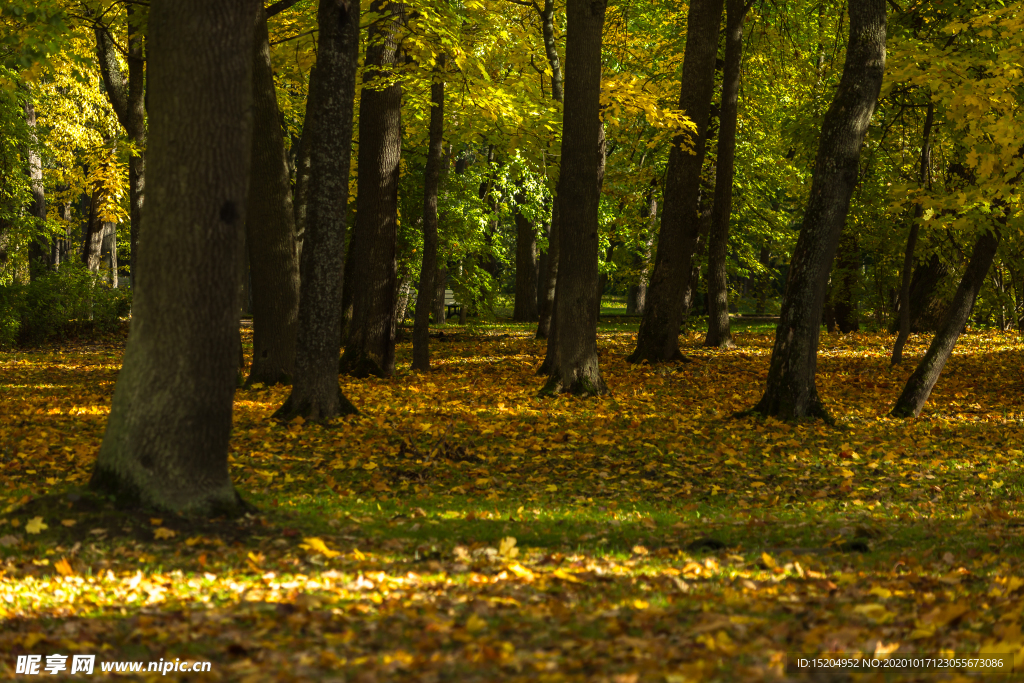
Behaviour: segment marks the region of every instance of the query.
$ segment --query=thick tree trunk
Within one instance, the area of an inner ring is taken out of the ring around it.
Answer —
[[[143,19],[133,5],[127,4],[128,25],[127,80],[121,69],[113,39],[106,26],[96,28],[97,53],[107,95],[113,109],[134,148],[129,157],[130,254],[129,263],[133,286],[136,280],[136,256],[142,219],[142,208],[144,203],[147,135],[146,127],[145,48],[145,32]]]
[[[429,318],[435,295],[435,281],[438,269],[438,212],[437,205],[443,153],[445,84],[443,74],[445,61],[443,55],[438,58],[435,68],[437,80],[431,85],[431,113],[429,123],[429,140],[424,182],[423,237],[424,243],[413,335],[413,356],[412,369],[427,372],[430,368],[429,339]]]
[[[629,358],[630,362],[638,363],[645,360],[652,363],[682,359],[678,343],[682,312],[680,307],[691,272],[694,247],[699,233],[698,204],[700,189],[700,176],[705,154],[707,128],[713,90],[715,65],[723,0],[694,0],[689,4],[686,43],[681,82],[682,86],[679,108],[685,110],[697,128],[692,136],[679,136],[674,142],[669,157],[658,246],[644,314],[639,331],[636,348]],[[680,144],[690,145],[694,153],[690,155],[679,148]]]
[[[443,325],[446,321],[447,315],[447,311],[445,303],[445,292],[447,288],[449,271],[447,267],[439,267],[436,271],[434,279],[432,316],[435,325]]]
[[[91,481],[92,488],[115,496],[119,503],[198,515],[236,512],[243,506],[228,475],[228,451],[236,370],[238,264],[241,258],[251,143],[251,62],[256,0],[228,2],[205,0],[153,0],[149,12],[151,133],[150,152],[152,195],[146,206],[149,229],[139,255],[142,280],[136,293],[130,338],[113,399],[109,421]]]
[[[517,234],[515,297],[513,320],[519,322],[531,322],[539,320],[537,307],[538,295],[537,246],[533,223],[516,209],[514,216]],[[516,202],[522,201],[522,196],[518,196]]]
[[[910,417],[919,415],[952,352],[957,340],[967,323],[975,302],[997,250],[1000,237],[999,232],[987,232],[980,236],[975,244],[969,263],[950,306],[928,350],[907,382],[891,413],[892,417]]]
[[[253,72],[253,136],[252,159],[246,227],[253,309],[253,361],[245,384],[261,383],[268,385],[291,382],[294,371],[299,299],[299,270],[290,182],[271,62],[266,13],[260,9],[256,27]]]
[[[708,330],[704,345],[720,348],[732,348],[728,301],[728,288],[726,268],[729,228],[731,214],[739,88],[741,80],[743,21],[749,7],[744,0],[727,0],[726,7],[727,22],[725,56],[716,167],[716,181],[708,260],[708,291],[709,307]]]
[[[358,59],[360,10],[358,0],[340,4],[332,0],[320,0],[318,11],[319,36],[315,79],[311,81],[309,100],[315,107],[308,106],[304,134],[310,155],[309,197],[303,250],[300,262],[301,279],[293,388],[291,395],[274,416],[284,419],[300,416],[314,420],[326,420],[357,411],[340,391],[338,380],[338,359],[341,343],[341,287],[344,270],[344,253],[353,124],[353,109]]]
[[[598,211],[604,138],[600,117],[601,45],[606,4],[604,0],[569,0],[567,6],[566,70],[573,75],[566,87],[561,159],[562,163],[558,192],[560,206],[560,260],[556,299],[557,341],[557,360],[550,379],[542,391],[549,394],[567,392],[582,395],[598,395],[607,390],[600,372],[596,344],[597,318],[594,300],[598,276]]]
[[[905,254],[899,301],[899,331],[891,356],[891,365],[900,365],[902,361],[902,352],[910,333],[911,321],[910,308],[911,281],[914,264],[914,255],[919,229],[919,224],[923,214],[923,204],[917,203],[911,222]],[[923,189],[927,183],[931,159],[930,135],[934,119],[934,105],[930,96],[924,124],[919,173],[919,186]]]
[[[358,184],[353,267],[357,292],[353,300],[353,315],[341,364],[341,371],[357,377],[364,377],[371,374],[383,377],[393,375],[395,362],[394,299],[395,295],[398,186],[401,149],[401,113],[402,85],[393,82],[383,89],[375,89],[375,80],[392,77],[390,70],[400,60],[398,40],[404,9],[402,4],[385,0],[374,0],[370,9],[385,16],[370,27],[359,114]]]
[[[864,0],[849,4],[850,33],[843,73],[837,92],[823,122],[811,188],[802,226],[792,258],[771,360],[765,394],[753,410],[760,413],[790,419],[812,416],[828,417],[818,395],[815,383],[816,357],[827,278],[848,210],[850,198],[857,181],[860,150],[876,103],[884,72],[886,33],[885,0]]]

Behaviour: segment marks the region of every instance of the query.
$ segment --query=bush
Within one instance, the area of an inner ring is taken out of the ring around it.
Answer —
[[[57,272],[49,272],[27,285],[0,286],[0,346],[29,346],[99,333],[111,332],[118,328],[121,318],[128,315],[131,306],[130,291],[123,289],[114,289],[105,282],[102,274],[89,271],[82,263],[69,263],[61,266]]]

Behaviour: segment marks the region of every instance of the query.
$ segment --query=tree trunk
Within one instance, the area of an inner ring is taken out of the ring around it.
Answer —
[[[827,279],[857,179],[860,150],[876,103],[884,72],[886,31],[885,0],[864,0],[849,4],[850,33],[843,73],[837,92],[823,122],[811,188],[802,226],[792,258],[771,360],[765,394],[753,411],[790,420],[810,416],[829,417],[818,396],[815,381],[816,357]]]
[[[537,303],[538,299],[537,246],[533,223],[516,209],[514,216],[517,233],[515,296],[513,320],[519,322],[532,322],[538,320]],[[523,200],[521,195],[516,198],[517,205]]]
[[[557,337],[557,360],[550,379],[542,390],[548,394],[566,392],[582,395],[597,395],[607,391],[600,372],[596,344],[597,318],[594,300],[598,276],[598,206],[600,192],[603,140],[599,98],[600,94],[602,33],[606,6],[605,0],[569,0],[567,6],[566,70],[573,75],[566,87],[561,157],[562,163],[558,191],[561,206],[560,259],[556,301]]]
[[[344,273],[344,256],[353,119],[353,108],[358,60],[360,7],[357,0],[342,4],[329,0],[320,0],[318,10],[319,35],[316,74],[310,85],[309,102],[317,105],[308,109],[304,133],[310,156],[309,188],[304,245],[300,262],[301,285],[299,291],[298,328],[292,394],[274,416],[288,420],[298,416],[313,420],[326,420],[357,411],[340,391],[338,380],[338,359],[341,343],[341,286]]]
[[[438,270],[438,212],[437,205],[443,153],[445,84],[443,74],[445,62],[444,55],[437,58],[435,80],[431,86],[431,107],[428,150],[424,179],[423,237],[424,243],[413,335],[413,356],[412,369],[427,372],[430,368],[429,337],[429,318],[435,295],[435,281]]]
[[[117,250],[118,248],[116,223],[104,222],[102,225],[102,241],[101,253],[102,259],[105,263],[105,267],[109,269],[110,275],[110,285],[114,288],[118,288],[118,257]]]
[[[923,205],[917,202],[911,224],[905,254],[902,276],[899,303],[899,333],[893,347],[891,358],[891,365],[900,365],[902,361],[902,352],[910,333],[911,318],[910,308],[911,281],[914,264],[914,257],[920,222],[923,215]],[[929,94],[929,101],[924,125],[919,174],[919,187],[924,189],[928,179],[931,157],[930,135],[934,119],[934,105]]]
[[[271,62],[266,12],[260,9],[256,26],[253,71],[253,132],[252,161],[246,226],[253,308],[253,359],[246,385],[290,383],[294,372],[300,283],[290,180]]]
[[[237,512],[243,505],[232,484],[227,464],[237,360],[238,308],[238,264],[241,257],[251,145],[251,64],[256,0],[221,2],[206,0],[153,0],[149,12],[151,133],[150,149],[152,196],[146,207],[149,229],[139,255],[142,280],[136,293],[130,338],[114,395],[109,420],[90,486],[117,498],[120,504],[167,509],[175,513],[201,515]]]
[[[857,235],[848,229],[841,235],[832,273],[833,292],[831,298],[835,320],[835,325],[841,333],[846,334],[860,330],[855,296],[861,268],[861,257]]]
[[[447,315],[447,311],[445,303],[445,293],[447,288],[449,271],[447,267],[439,267],[434,278],[432,315],[435,325],[443,325],[446,321]]]
[[[952,352],[957,340],[967,323],[975,302],[998,248],[1000,232],[986,232],[978,238],[966,270],[950,306],[928,350],[907,382],[891,413],[892,417],[910,417],[919,415]]]
[[[356,377],[365,377],[371,374],[386,378],[393,374],[395,362],[395,335],[394,312],[399,164],[401,153],[401,111],[402,87],[397,81],[378,91],[374,80],[393,77],[389,70],[398,63],[400,55],[399,33],[404,17],[404,5],[388,0],[374,0],[370,11],[385,15],[370,27],[359,114],[358,183],[354,250],[353,277],[358,289],[353,299],[353,315],[340,370]]]
[[[38,142],[36,134],[36,115],[32,99],[26,98],[23,105],[26,123],[29,130],[29,143],[27,151],[29,182],[32,198],[30,213],[42,223],[46,220],[47,212],[41,160],[37,147]],[[31,242],[29,252],[30,262],[29,267],[30,279],[34,280],[42,276],[48,269],[55,270],[56,264],[51,256],[52,250],[46,243],[48,240],[41,236],[35,236]]]
[[[410,301],[413,281],[411,275],[407,274],[399,279],[396,292],[394,318],[396,326],[400,326],[404,320],[406,315],[409,299]]]
[[[680,303],[683,299],[691,272],[694,247],[699,233],[698,204],[700,189],[700,176],[705,154],[707,129],[714,82],[715,65],[723,0],[692,0],[688,11],[686,44],[681,79],[682,85],[679,108],[685,110],[697,128],[692,136],[677,136],[670,152],[658,246],[644,314],[639,330],[636,348],[629,358],[629,362],[638,363],[645,360],[651,363],[683,359],[678,343],[682,313]],[[690,154],[681,150],[679,144],[688,144],[694,153]]]
[[[733,348],[734,344],[731,338],[728,299],[728,288],[726,268],[729,227],[731,214],[739,88],[741,80],[743,21],[749,7],[744,0],[726,0],[726,41],[716,167],[716,181],[708,260],[708,291],[709,307],[708,330],[704,345],[719,348]]]
[[[310,144],[308,128],[305,124],[299,140],[295,156],[295,176],[293,196],[293,203],[297,260],[301,262],[302,246],[305,230],[305,226],[308,207],[308,193],[310,169]],[[306,115],[308,119],[316,110],[316,103],[311,101],[310,96],[317,91],[313,84],[316,70],[315,65],[310,71],[307,98]]]
[[[101,204],[103,200],[103,189],[101,183],[95,182],[93,190],[88,217],[84,229],[81,259],[90,271],[96,272],[100,269],[103,235],[103,223],[99,213]]]
[[[119,121],[126,132],[133,149],[129,157],[129,204],[130,208],[129,267],[134,287],[137,274],[135,264],[142,219],[142,208],[144,203],[147,136],[146,122],[145,37],[144,21],[132,4],[127,4],[128,30],[127,60],[128,70],[127,80],[121,69],[113,39],[106,26],[96,28],[97,53],[107,96]]]
[[[627,314],[641,315],[645,312],[649,275],[651,253],[657,222],[657,197],[654,191],[657,182],[652,180],[652,188],[647,195],[647,205],[641,212],[641,217],[648,220],[646,235],[642,242],[642,250],[637,259],[637,265],[639,272],[637,285],[630,287],[627,302]]]

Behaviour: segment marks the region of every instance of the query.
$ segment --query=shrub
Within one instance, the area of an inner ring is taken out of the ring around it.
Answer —
[[[131,306],[130,291],[123,289],[114,289],[105,282],[102,274],[89,271],[82,263],[63,264],[57,272],[49,272],[27,285],[13,285],[0,287],[0,345],[9,347],[15,345],[29,346],[87,335],[114,331],[119,326],[121,318],[128,315]]]

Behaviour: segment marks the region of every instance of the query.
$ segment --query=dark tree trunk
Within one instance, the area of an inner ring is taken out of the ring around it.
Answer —
[[[445,293],[447,288],[449,271],[447,267],[439,267],[434,278],[432,315],[435,325],[443,325],[446,321]]]
[[[928,350],[907,382],[891,413],[892,417],[910,417],[919,415],[952,352],[957,340],[967,323],[975,302],[998,248],[1000,236],[999,231],[983,233],[976,242],[966,271],[939,328]]]
[[[117,288],[119,283],[118,278],[118,256],[117,252],[118,248],[116,223],[106,222],[102,223],[101,258],[110,273],[110,284],[113,288]]]
[[[836,326],[840,332],[846,334],[859,330],[859,322],[855,296],[861,268],[861,257],[857,235],[848,230],[841,236],[832,275],[833,289],[831,300]]]
[[[540,311],[544,297],[542,284],[543,278],[547,268],[547,252],[538,250],[537,265],[536,303],[538,314],[538,323],[540,318]],[[550,220],[542,225],[543,234],[546,236],[550,226]]]
[[[308,110],[303,134],[310,154],[309,198],[303,251],[300,262],[301,277],[294,375],[292,393],[274,417],[289,419],[298,416],[313,420],[326,420],[357,411],[340,391],[338,380],[338,359],[341,342],[341,285],[344,272],[344,253],[353,124],[353,109],[358,59],[360,7],[357,0],[342,5],[332,0],[320,0],[318,11],[319,37],[315,78],[311,81]]]
[[[516,209],[514,216],[517,234],[515,297],[513,320],[519,322],[532,322],[538,320],[537,302],[538,298],[537,246],[533,223]],[[516,200],[518,204],[523,199],[521,195]]]
[[[657,223],[657,199],[654,189],[657,181],[652,181],[652,189],[648,192],[647,205],[641,212],[641,217],[648,219],[646,235],[642,243],[642,250],[636,261],[639,272],[637,285],[630,286],[627,303],[627,314],[643,315],[646,308],[647,289],[648,289],[651,252]]]
[[[443,79],[444,55],[438,58],[435,72],[436,81],[431,85],[431,111],[429,125],[429,144],[424,179],[423,237],[424,243],[413,336],[413,356],[412,369],[427,372],[430,368],[429,339],[429,318],[435,295],[435,281],[438,270],[438,213],[437,204],[443,154],[445,84]]]
[[[45,221],[47,214],[41,159],[37,148],[36,123],[36,115],[33,103],[31,99],[26,98],[23,105],[26,123],[28,127],[30,139],[27,154],[29,182],[32,198],[30,214],[41,221]],[[29,254],[30,262],[29,267],[30,279],[34,280],[42,276],[49,269],[56,269],[56,264],[51,256],[52,250],[46,239],[41,236],[36,236],[30,244]]]
[[[567,6],[566,70],[573,75],[567,85],[561,153],[562,164],[558,192],[561,213],[559,274],[557,288],[557,361],[543,392],[551,394],[566,392],[582,395],[596,395],[607,391],[600,372],[596,343],[597,319],[594,301],[598,276],[598,211],[604,138],[600,117],[601,45],[606,4],[604,0],[569,0]]]
[[[266,13],[260,9],[256,26],[253,74],[253,138],[251,175],[246,226],[253,309],[253,360],[247,382],[269,385],[291,382],[294,371],[299,299],[299,270],[290,182],[271,62]]]
[[[542,258],[538,286],[538,325],[536,339],[550,339],[552,318],[555,313],[555,297],[558,274],[559,241],[557,192],[556,190],[548,234],[548,249]],[[552,99],[561,103],[564,98],[562,72],[554,32],[554,0],[545,0],[541,13],[542,33],[546,53],[552,72],[551,81]],[[548,374],[551,369],[542,367],[540,373]]]
[[[919,229],[919,224],[923,214],[923,205],[919,202],[915,207],[905,252],[899,301],[899,331],[891,356],[891,365],[900,365],[902,361],[902,352],[911,330],[910,300],[912,275],[914,264],[914,255]],[[931,157],[930,135],[934,119],[934,105],[929,94],[929,101],[924,124],[919,173],[919,186],[923,189],[927,183]]]
[[[638,363],[645,360],[652,363],[682,359],[678,342],[682,314],[681,305],[691,273],[694,248],[699,232],[698,205],[701,171],[705,155],[706,137],[712,94],[723,0],[692,0],[688,10],[686,46],[681,78],[682,86],[679,108],[685,110],[697,128],[692,137],[678,136],[670,152],[658,246],[644,314],[639,330],[636,348],[629,358],[629,362]],[[679,148],[679,144],[688,144],[695,153],[689,154]]]
[[[398,41],[404,10],[402,4],[385,0],[374,0],[371,10],[384,16],[370,27],[359,114],[358,182],[353,269],[357,292],[353,300],[353,315],[341,364],[341,371],[357,377],[364,377],[371,374],[383,377],[393,375],[395,362],[395,335],[394,312],[399,164],[401,153],[401,112],[402,86],[395,82],[378,91],[374,80],[392,77],[390,69],[399,62],[400,47]]]
[[[538,327],[536,335],[536,339],[546,339],[550,342],[553,325],[552,320],[555,310],[555,298],[558,278],[560,246],[559,223],[560,225],[559,208],[560,202],[556,192],[553,203],[548,239],[548,248],[546,258],[546,267],[542,274],[539,286],[540,293],[539,317]],[[549,374],[550,370],[542,368],[543,374]]]
[[[297,258],[301,261],[302,245],[305,232],[305,226],[308,209],[308,193],[310,170],[310,153],[309,128],[305,125],[299,139],[295,155],[295,175],[293,197],[293,204]],[[316,109],[316,103],[310,100],[310,96],[317,91],[313,84],[316,70],[315,66],[310,70],[306,109],[308,118]]]
[[[147,135],[146,121],[145,54],[145,32],[143,20],[133,5],[127,4],[128,40],[126,59],[128,68],[127,80],[121,69],[113,39],[106,27],[101,26],[96,29],[97,52],[107,95],[113,109],[134,148],[129,158],[129,201],[130,211],[129,266],[134,287],[137,273],[135,256],[137,250],[142,220],[142,208],[144,203]]]
[[[136,292],[130,338],[114,395],[109,420],[90,486],[117,498],[121,504],[168,509],[176,513],[202,515],[236,512],[243,506],[228,473],[228,452],[237,364],[238,306],[238,264],[241,258],[251,143],[251,64],[256,1],[218,2],[207,0],[152,0],[149,17],[150,55],[150,172],[154,191],[146,207],[149,228],[139,255],[142,280]]]
[[[702,188],[701,197],[698,202],[699,209],[698,218],[699,227],[697,237],[694,243],[692,252],[690,273],[685,285],[683,297],[680,303],[680,317],[683,323],[687,323],[696,303],[700,281],[701,266],[696,261],[701,255],[706,247],[711,228],[712,218],[713,199],[707,197],[714,194],[711,188]],[[689,361],[680,354],[680,360]]]
[[[755,412],[790,419],[812,416],[828,417],[818,395],[815,383],[816,357],[827,278],[848,210],[850,198],[857,181],[860,150],[876,103],[884,72],[886,31],[885,0],[865,0],[849,4],[850,33],[843,73],[837,92],[823,122],[811,188],[802,226],[791,262],[764,396],[754,408]]]
[[[726,268],[729,227],[731,214],[738,101],[741,76],[743,21],[749,7],[744,0],[726,0],[726,41],[716,167],[716,181],[708,260],[708,293],[709,307],[708,330],[704,346],[731,348],[735,345],[731,338],[728,299],[728,288]]]

